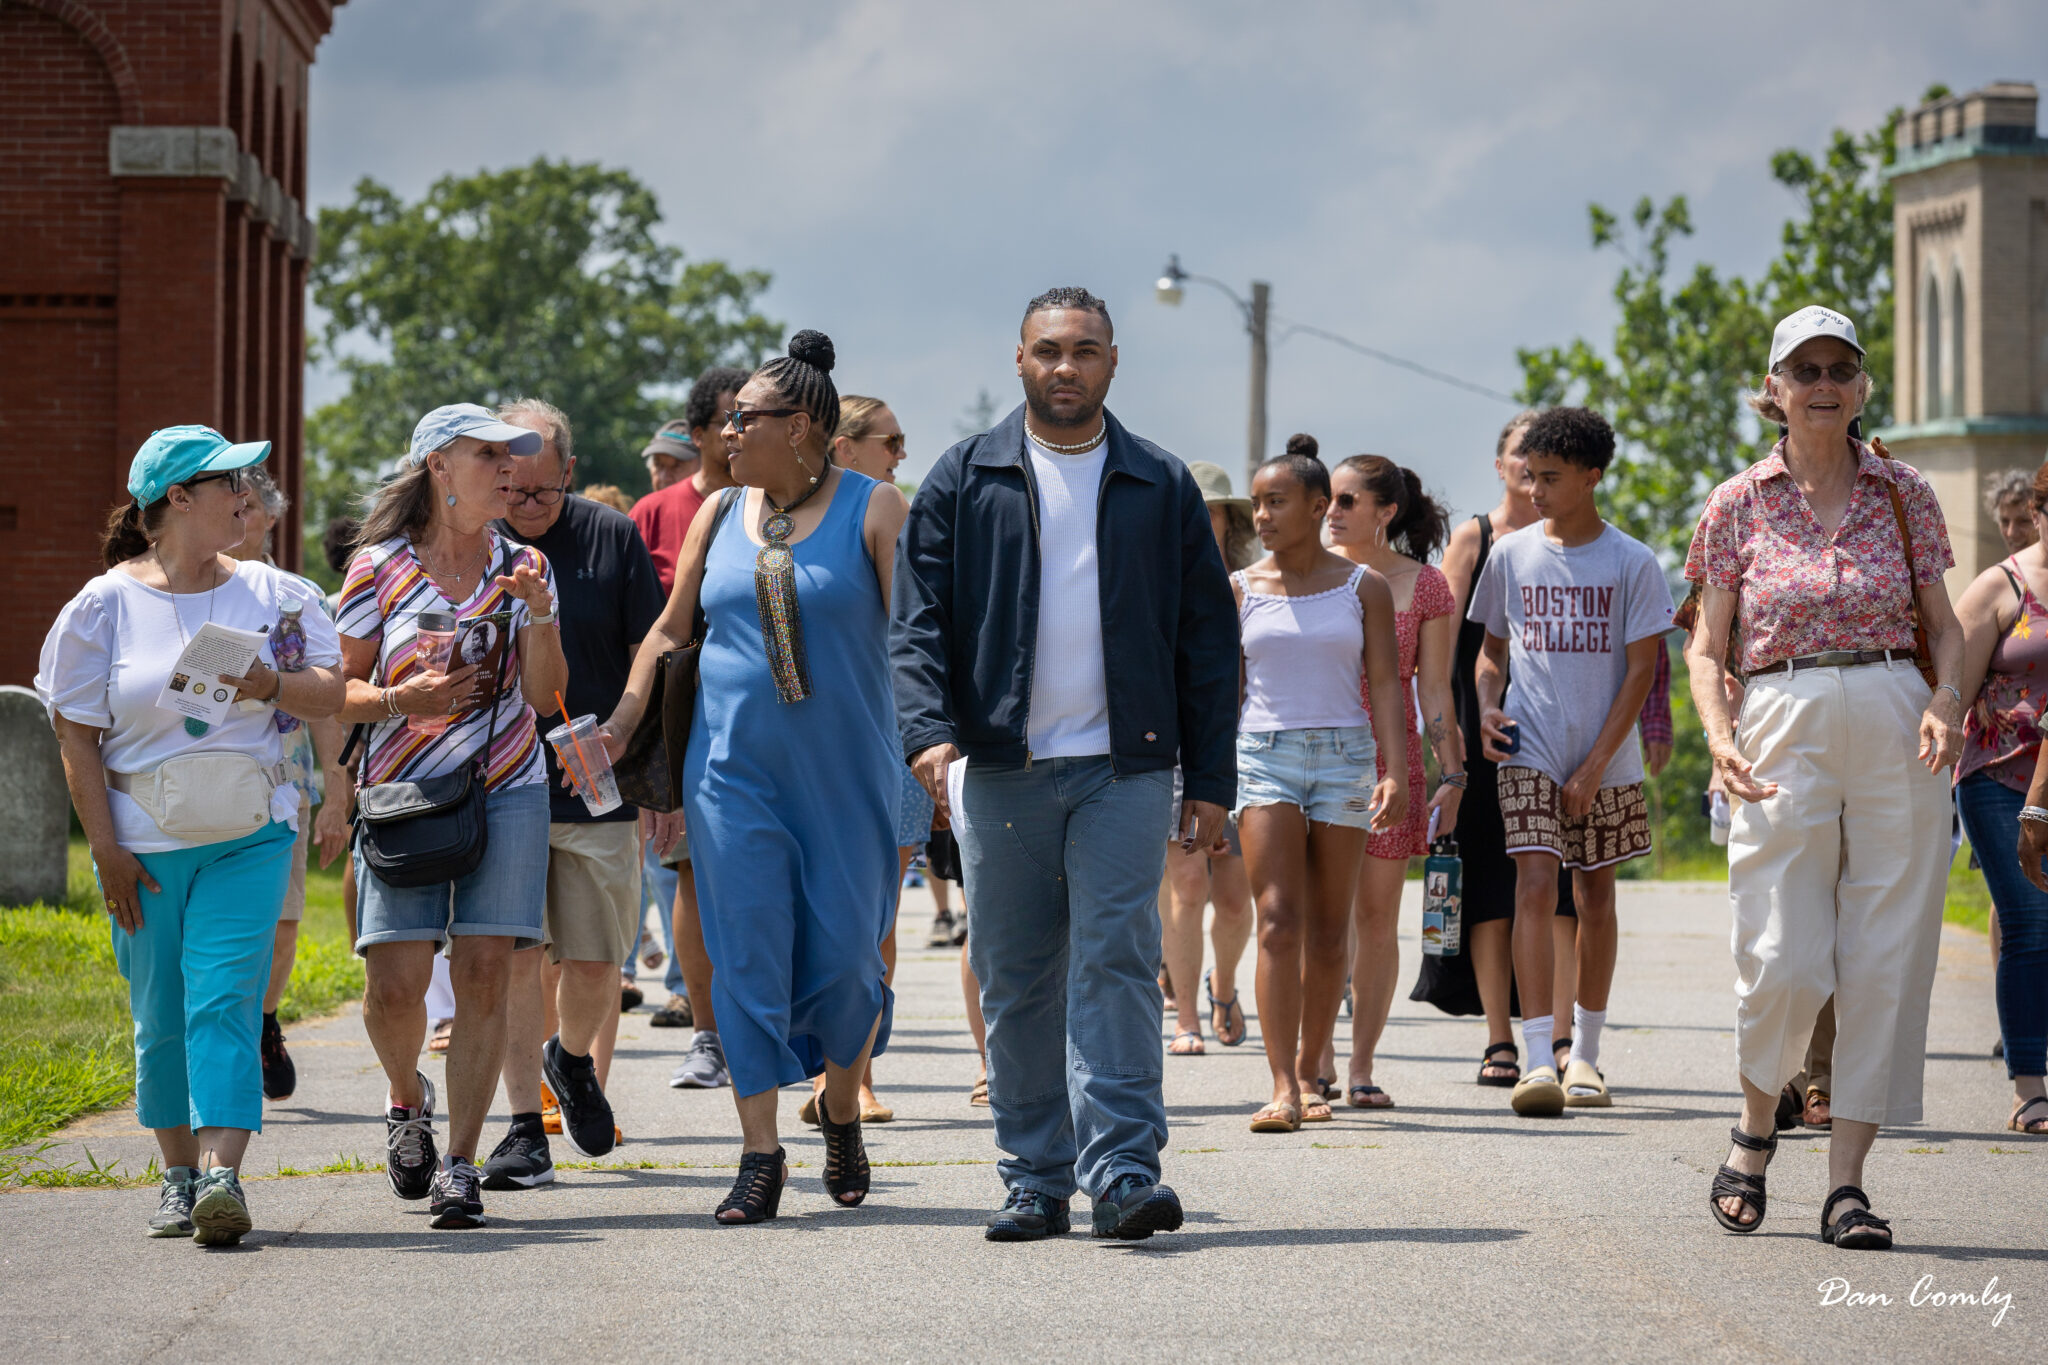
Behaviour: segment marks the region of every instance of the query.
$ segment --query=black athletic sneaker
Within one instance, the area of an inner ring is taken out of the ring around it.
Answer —
[[[295,1092],[296,1078],[295,1065],[286,1048],[283,1034],[275,1013],[265,1013],[260,1038],[260,1051],[263,1092],[270,1100],[281,1100],[289,1097]]]
[[[1069,1202],[1018,1187],[1011,1189],[1004,1205],[986,1221],[985,1238],[991,1241],[1031,1241],[1068,1233],[1071,1229]]]
[[[556,1174],[545,1132],[537,1126],[530,1128],[515,1124],[482,1166],[482,1187],[491,1190],[507,1190],[529,1188],[554,1181]]]
[[[1178,1230],[1183,1224],[1183,1212],[1177,1197],[1168,1186],[1154,1184],[1141,1174],[1129,1173],[1116,1178],[1105,1192],[1094,1200],[1092,1214],[1092,1234],[1097,1237],[1137,1240],[1148,1238],[1155,1232]]]
[[[486,1221],[480,1194],[481,1179],[477,1168],[466,1157],[452,1157],[434,1172],[431,1183],[431,1226],[440,1229],[472,1228],[482,1226]]]
[[[574,1057],[562,1050],[558,1036],[549,1038],[542,1049],[543,1074],[560,1107],[564,1140],[577,1155],[595,1159],[608,1153],[615,1144],[614,1113],[598,1082],[593,1057]]]
[[[435,1097],[433,1083],[422,1075],[418,1077],[422,1090],[422,1103],[416,1114],[394,1105],[387,1113],[387,1175],[394,1193],[403,1200],[417,1200],[428,1197],[436,1174],[438,1158],[432,1122]]]

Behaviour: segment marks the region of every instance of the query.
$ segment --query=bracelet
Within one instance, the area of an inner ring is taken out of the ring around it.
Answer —
[[[2048,808],[2037,806],[2029,805],[2023,807],[2019,814],[2018,819],[2023,822],[2048,823]]]
[[[396,718],[399,714],[395,702],[395,689],[387,687],[382,690],[381,696],[388,718]]]
[[[1939,684],[1935,690],[1938,691],[1949,691],[1956,699],[1960,707],[1963,703],[1963,699],[1958,689],[1954,686],[1950,684]]]
[[[1452,774],[1440,774],[1440,786],[1453,786],[1461,790],[1467,789],[1467,775],[1463,772]]]
[[[529,625],[542,626],[552,624],[558,619],[559,609],[551,607],[550,611],[544,615],[529,613]]]

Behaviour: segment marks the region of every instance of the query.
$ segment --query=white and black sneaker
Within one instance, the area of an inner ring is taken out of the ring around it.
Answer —
[[[149,1237],[166,1238],[191,1236],[193,1229],[192,1215],[195,1184],[203,1173],[194,1167],[172,1166],[163,1171],[159,1210],[149,1222]]]
[[[429,1196],[439,1163],[433,1128],[435,1092],[432,1082],[421,1073],[418,1078],[422,1091],[421,1105],[415,1112],[396,1105],[387,1112],[387,1175],[394,1193],[401,1199],[415,1201]]]
[[[486,1220],[480,1195],[481,1177],[476,1167],[468,1158],[452,1156],[434,1172],[431,1182],[430,1225],[439,1230],[482,1227]]]
[[[561,1046],[558,1035],[548,1039],[543,1046],[541,1058],[544,1077],[557,1098],[564,1140],[578,1156],[595,1159],[609,1153],[615,1144],[614,1113],[600,1086],[592,1056],[569,1055]]]
[[[540,1126],[515,1123],[482,1166],[482,1188],[490,1190],[507,1190],[531,1188],[554,1181],[556,1173],[546,1135]]]

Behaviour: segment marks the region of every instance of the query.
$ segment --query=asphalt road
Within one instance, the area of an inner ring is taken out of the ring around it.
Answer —
[[[774,1224],[716,1228],[709,1214],[730,1183],[738,1132],[727,1092],[672,1092],[665,1082],[684,1037],[647,1027],[645,1009],[626,1019],[612,1091],[628,1141],[603,1169],[567,1171],[552,1188],[488,1196],[488,1228],[437,1233],[375,1173],[249,1180],[256,1232],[233,1250],[144,1238],[153,1190],[12,1191],[0,1195],[0,1317],[11,1356],[28,1360],[624,1358],[974,1359],[1067,1356],[1290,1360],[1335,1352],[1383,1359],[1958,1360],[2035,1356],[2048,1310],[2048,1144],[2002,1131],[2009,1091],[1988,1050],[1996,1034],[1989,963],[1981,937],[1946,933],[1930,1031],[1927,1123],[1881,1136],[1866,1182],[1902,1247],[1889,1255],[1836,1252],[1815,1236],[1826,1179],[1824,1134],[1789,1133],[1771,1170],[1771,1209],[1762,1232],[1732,1237],[1711,1222],[1705,1194],[1737,1107],[1725,893],[1715,888],[1623,886],[1621,955],[1604,1063],[1617,1104],[1552,1120],[1518,1120],[1502,1091],[1472,1085],[1484,1030],[1399,1000],[1376,1074],[1400,1107],[1271,1137],[1245,1128],[1267,1085],[1255,1018],[1247,1046],[1167,1061],[1168,1175],[1189,1208],[1186,1230],[1130,1245],[1072,1236],[1032,1245],[988,1245],[978,1224],[1001,1197],[987,1113],[966,1102],[976,1066],[956,986],[956,953],[924,951],[925,900],[907,896],[895,1042],[878,1071],[897,1121],[868,1129],[876,1190],[860,1210],[832,1208],[820,1186],[821,1144],[785,1097],[786,1144],[799,1168]],[[381,1076],[354,1013],[292,1030],[299,1094],[272,1107],[247,1169],[315,1168],[347,1154],[382,1163]],[[154,1149],[125,1110],[76,1125],[62,1153],[139,1167]],[[1414,975],[1419,911],[1411,902],[1403,926],[1403,992]],[[1892,1299],[1825,1303],[1844,1292]]]

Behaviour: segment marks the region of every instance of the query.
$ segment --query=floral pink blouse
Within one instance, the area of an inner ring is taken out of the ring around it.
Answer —
[[[1912,639],[1908,574],[1899,530],[1883,481],[1890,477],[1898,488],[1915,549],[1910,583],[1924,586],[1937,581],[1954,562],[1940,505],[1924,479],[1909,466],[1877,456],[1867,444],[1859,443],[1860,469],[1844,518],[1831,539],[1824,532],[1785,465],[1781,440],[1770,455],[1713,490],[1701,518],[1685,564],[1685,577],[1740,594],[1737,619],[1744,673],[1793,657],[1833,650],[1911,649]]]
[[[1996,643],[1978,700],[1966,716],[1964,748],[1956,773],[1957,783],[1981,771],[2008,787],[2025,793],[2031,783],[2042,738],[2038,727],[2044,700],[2048,700],[2048,611],[2033,593],[2016,561],[2009,558],[2003,566],[2019,594],[2018,614],[2009,630]]]

